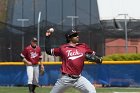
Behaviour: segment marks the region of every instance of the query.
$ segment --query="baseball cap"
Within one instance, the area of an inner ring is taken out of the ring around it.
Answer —
[[[79,31],[73,30],[69,30],[65,35],[66,38],[68,38],[72,36],[73,35],[78,35]]]
[[[37,42],[37,38],[35,37],[34,36],[31,40],[31,41],[36,42]]]

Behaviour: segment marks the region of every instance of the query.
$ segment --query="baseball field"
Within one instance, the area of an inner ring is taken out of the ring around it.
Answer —
[[[109,87],[107,88],[97,88],[97,93],[140,93],[140,88],[122,88],[118,87],[120,88],[114,87]],[[6,86],[1,86],[0,89],[0,93],[28,93],[28,88],[26,87],[6,87],[8,86],[4,87]],[[36,89],[36,93],[49,93],[52,87],[39,87]],[[73,88],[69,88],[71,89],[67,89],[65,93],[81,93],[79,91]]]

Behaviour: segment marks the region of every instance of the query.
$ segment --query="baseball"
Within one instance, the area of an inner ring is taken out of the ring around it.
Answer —
[[[52,28],[49,29],[50,32],[54,32],[54,29]]]

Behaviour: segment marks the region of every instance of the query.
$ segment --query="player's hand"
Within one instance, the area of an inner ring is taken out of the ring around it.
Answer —
[[[26,65],[31,66],[33,64],[30,62],[26,62]]]
[[[46,35],[46,36],[50,36],[54,31],[54,28],[51,28],[47,30]]]
[[[44,70],[44,65],[42,63],[41,67],[41,70]]]
[[[40,75],[44,75],[45,72],[44,67],[45,66],[41,65],[40,70]]]

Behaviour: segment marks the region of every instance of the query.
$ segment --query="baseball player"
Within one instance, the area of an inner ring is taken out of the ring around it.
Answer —
[[[30,45],[28,46],[22,51],[21,56],[23,61],[26,65],[27,70],[28,82],[29,92],[31,93],[35,93],[35,89],[38,85],[39,71],[39,61],[41,65],[41,70],[44,70],[44,67],[42,63],[41,62],[42,57],[41,53],[41,49],[38,45],[37,47],[37,38],[33,37],[31,40]]]
[[[79,39],[78,32],[74,30],[68,31],[65,36],[66,36],[67,43],[60,46],[61,47],[55,48],[51,48],[51,44],[50,42],[52,31],[48,31],[51,29],[49,29],[46,33],[45,47],[46,51],[47,54],[56,56],[60,56],[62,61],[61,72],[62,75],[61,76],[57,81],[52,89],[50,93],[62,93],[69,87],[74,87],[78,89],[82,93],[96,93],[95,87],[84,77],[81,74],[84,65],[84,61],[87,59],[91,61],[96,61],[97,59],[97,62],[101,63],[100,57],[98,60],[98,56],[94,57],[95,56],[95,52],[90,49],[85,43],[79,43]]]

